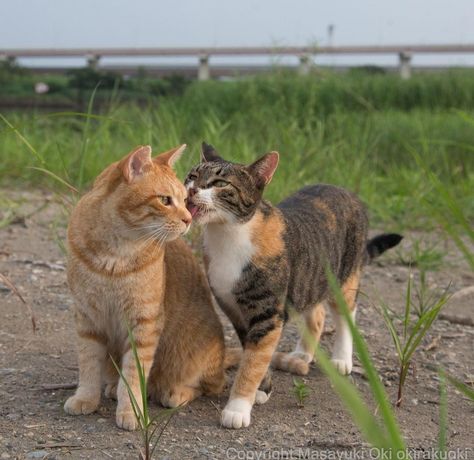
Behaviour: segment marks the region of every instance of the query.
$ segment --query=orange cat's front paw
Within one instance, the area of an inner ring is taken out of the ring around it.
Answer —
[[[118,427],[125,430],[132,431],[136,429],[138,424],[134,413],[133,412],[117,411],[116,416],[116,423]]]
[[[65,403],[64,408],[65,412],[71,415],[85,415],[93,413],[97,408],[100,403],[96,400],[90,400],[84,399],[74,395],[69,398]]]

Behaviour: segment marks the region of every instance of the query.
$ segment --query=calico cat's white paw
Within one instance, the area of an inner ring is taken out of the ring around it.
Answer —
[[[266,403],[269,399],[270,397],[270,393],[266,393],[265,391],[257,390],[256,396],[255,399],[255,403],[259,405]]]
[[[252,406],[247,400],[241,398],[237,398],[228,402],[226,406],[222,412],[221,419],[221,423],[224,427],[228,428],[239,429],[243,427],[248,427],[250,424],[250,417]]]
[[[351,373],[352,369],[352,360],[350,359],[340,359],[332,358],[331,361],[341,375],[348,375]]]

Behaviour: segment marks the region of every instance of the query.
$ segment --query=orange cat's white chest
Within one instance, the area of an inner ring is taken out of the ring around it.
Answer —
[[[255,248],[251,240],[251,226],[248,222],[247,224],[232,225],[212,224],[208,225],[204,234],[204,248],[209,260],[208,269],[209,282],[215,294],[225,302],[230,305],[235,305],[235,300],[232,292],[235,285],[239,280],[245,267],[250,261],[255,251]]]

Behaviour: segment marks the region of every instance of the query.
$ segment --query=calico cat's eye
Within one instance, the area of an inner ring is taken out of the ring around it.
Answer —
[[[193,173],[189,174],[187,178],[189,181],[193,181],[197,179],[197,175]]]
[[[229,182],[222,180],[216,180],[212,182],[211,181],[210,186],[219,187],[224,187],[228,185],[229,183]]]
[[[170,196],[158,196],[158,198],[162,204],[166,206],[170,206],[172,204],[172,200]]]

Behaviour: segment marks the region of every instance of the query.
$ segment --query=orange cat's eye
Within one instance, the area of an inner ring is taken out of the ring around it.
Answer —
[[[172,200],[170,196],[158,196],[158,198],[162,204],[166,206],[170,206],[172,204]]]

